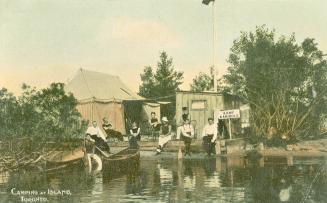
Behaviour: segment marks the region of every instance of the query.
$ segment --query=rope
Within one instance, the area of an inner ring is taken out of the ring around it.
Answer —
[[[84,81],[90,94],[92,97],[93,99],[94,97],[94,95],[93,95],[91,90],[86,79],[84,75],[83,70],[84,69],[80,68],[81,73]]]
[[[169,95],[160,97],[146,98],[146,100],[155,100],[167,98],[173,97],[177,94],[173,94]]]

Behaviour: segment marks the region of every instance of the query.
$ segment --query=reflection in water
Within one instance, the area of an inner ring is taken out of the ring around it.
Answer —
[[[191,160],[188,159],[183,162],[184,166],[184,174],[183,183],[183,187],[185,191],[193,191],[195,189],[196,183],[196,176],[194,174],[191,163]]]
[[[0,185],[6,184],[8,182],[9,176],[10,175],[8,171],[0,171]]]
[[[324,202],[327,195],[326,163],[324,159],[302,163],[298,160],[294,160],[294,165],[287,165],[288,162],[276,164],[265,163],[263,168],[259,161],[250,162],[243,159],[220,158],[192,159],[177,160],[172,158],[154,159],[143,158],[137,168],[126,167],[130,169],[122,173],[89,175],[84,169],[76,168],[69,172],[65,171],[54,174],[40,174],[35,172],[25,171],[7,173],[0,183],[0,202],[20,202],[18,197],[10,194],[11,187],[23,190],[44,190],[49,188],[55,190],[71,190],[72,196],[54,196],[48,197],[50,202],[83,202],[87,203],[98,202],[183,202],[187,201],[194,202],[316,202]]]
[[[173,182],[173,174],[171,170],[167,169],[162,167],[161,164],[158,164],[157,166],[159,170],[160,182],[162,186],[171,186]]]

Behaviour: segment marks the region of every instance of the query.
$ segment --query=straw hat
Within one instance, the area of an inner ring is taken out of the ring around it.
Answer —
[[[168,122],[168,121],[167,117],[162,117],[162,121],[164,122]]]

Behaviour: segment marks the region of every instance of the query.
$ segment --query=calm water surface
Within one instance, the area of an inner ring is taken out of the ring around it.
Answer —
[[[227,202],[327,202],[327,192],[326,159],[294,159],[292,164],[287,164],[287,159],[273,159],[249,160],[238,158],[205,158],[201,156],[178,161],[174,156],[158,157],[152,157],[146,156],[141,158],[140,165],[137,169],[125,175],[116,174],[108,175],[101,174],[93,175],[88,174],[83,167],[76,167],[69,171],[64,171],[53,174],[40,173],[24,171],[13,173],[0,173],[0,202],[80,202],[85,203],[108,202]],[[17,195],[21,191],[35,191],[39,194],[25,195]],[[29,199],[22,200],[22,196]]]

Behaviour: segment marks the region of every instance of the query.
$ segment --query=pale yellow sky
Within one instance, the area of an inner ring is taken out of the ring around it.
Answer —
[[[201,4],[202,0],[94,0],[74,1],[58,0],[54,1],[46,0],[32,0],[28,1],[10,0],[0,0],[0,87],[5,87],[16,94],[20,93],[20,87],[23,82],[39,88],[44,87],[53,82],[65,82],[73,77],[80,67],[88,69],[120,76],[124,82],[137,92],[140,81],[139,75],[146,65],[156,66],[160,50],[164,50],[173,58],[176,69],[184,71],[184,82],[181,89],[188,89],[191,81],[199,71],[207,72],[212,63],[212,7]],[[216,38],[216,58],[219,75],[225,73],[227,65],[226,61],[233,41],[240,35],[240,31],[253,31],[257,25],[266,24],[268,28],[275,28],[278,34],[290,35],[294,32],[298,41],[302,41],[306,37],[315,38],[321,50],[327,53],[327,0],[216,0],[215,8],[216,16],[215,25],[217,29]]]

